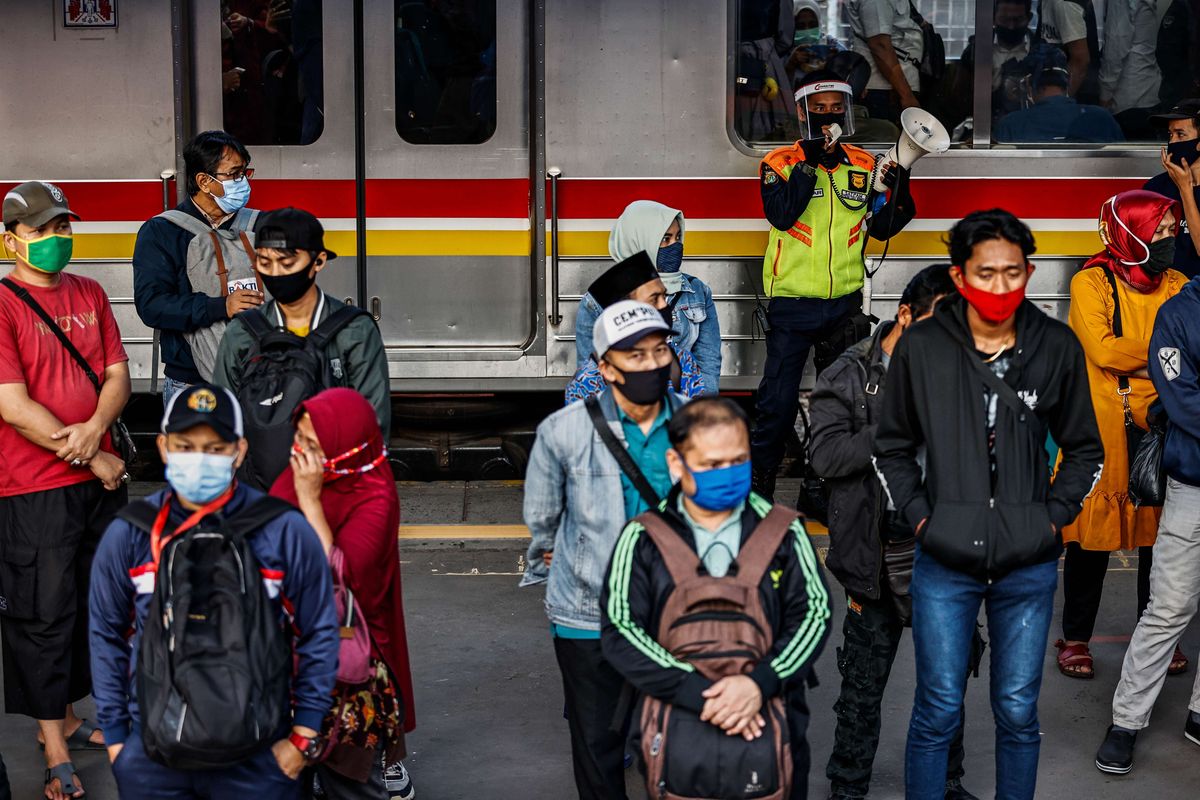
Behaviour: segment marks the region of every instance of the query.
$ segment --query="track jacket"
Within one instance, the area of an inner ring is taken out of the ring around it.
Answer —
[[[901,339],[891,361],[874,451],[877,469],[894,504],[914,528],[928,520],[918,536],[922,551],[949,567],[989,581],[1018,568],[1057,559],[1062,549],[1059,531],[1076,517],[1098,478],[1103,464],[1103,449],[1092,406],[1082,349],[1073,332],[1026,300],[1017,311],[1015,353],[1004,379],[1024,401],[1030,411],[1018,414],[1001,400],[997,403],[994,489],[987,446],[983,380],[968,360],[978,358],[965,316],[966,302],[958,295],[940,301],[931,319],[913,325]],[[1045,448],[1046,427],[1063,454],[1055,479],[1051,484]],[[915,454],[922,443],[928,447],[925,479]]]
[[[102,539],[93,562],[89,600],[91,662],[98,721],[107,745],[123,743],[139,726],[136,669],[143,623],[152,599],[155,576],[149,534],[118,518],[111,524]],[[276,517],[249,540],[268,591],[282,618],[290,614],[294,628],[296,665],[292,679],[293,724],[320,730],[336,680],[339,640],[329,567],[318,537],[298,510]],[[263,496],[260,492],[239,484],[232,498],[220,513],[232,515]],[[179,526],[188,514],[174,501],[166,530]],[[158,506],[167,500],[165,489],[145,499]]]
[[[1152,380],[1168,416],[1168,425],[1163,454],[1163,467],[1169,476],[1190,486],[1200,486],[1200,321],[1200,288],[1194,279],[1159,309],[1150,343],[1148,366]]]
[[[702,693],[713,683],[655,641],[663,608],[675,585],[656,547],[640,523],[631,520],[621,533],[608,568],[601,599],[603,612],[602,647],[606,660],[638,690],[699,714],[705,702]],[[793,536],[785,538],[760,583],[761,602],[775,638],[771,650],[749,675],[758,685],[765,700],[780,694],[793,682],[807,675],[828,634],[830,611],[827,590],[812,546],[799,519],[792,524]],[[677,510],[678,484],[656,511],[694,550],[695,544],[690,527]],[[752,493],[742,511],[742,543],[771,509],[771,503]]]
[[[879,599],[883,552],[880,524],[887,505],[871,461],[873,442],[879,419],[887,371],[883,364],[881,341],[896,323],[887,322],[877,326],[873,335],[848,349],[819,376],[809,402],[809,413],[811,426],[810,461],[816,473],[826,481],[830,493],[828,520],[830,543],[825,565],[848,591],[863,598]]]

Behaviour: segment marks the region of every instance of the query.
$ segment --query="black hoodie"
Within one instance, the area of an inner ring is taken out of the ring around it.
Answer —
[[[989,581],[1021,567],[1054,560],[1061,554],[1061,529],[1076,517],[1101,473],[1103,449],[1093,411],[1082,349],[1073,332],[1026,300],[1017,310],[1015,351],[1004,379],[1019,394],[1033,413],[1018,413],[1002,401],[997,403],[994,480],[990,470],[983,397],[986,385],[968,359],[979,359],[965,316],[966,302],[958,295],[939,302],[932,318],[912,326],[901,339],[891,360],[874,450],[876,468],[894,504],[914,527],[927,520],[918,537],[923,551],[949,567]],[[1045,443],[1046,428],[1063,453],[1061,464],[1052,484]],[[915,456],[922,443],[928,447],[925,478]]]

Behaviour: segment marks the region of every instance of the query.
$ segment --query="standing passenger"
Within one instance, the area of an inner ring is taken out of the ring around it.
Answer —
[[[626,732],[613,723],[625,680],[602,656],[600,598],[605,570],[625,522],[660,502],[672,486],[665,455],[670,446],[667,425],[684,400],[668,391],[668,377],[674,358],[667,340],[669,329],[658,310],[644,303],[621,301],[604,309],[594,328],[594,346],[607,387],[597,396],[567,406],[540,423],[526,474],[523,517],[532,534],[522,586],[547,582],[545,604],[564,688],[575,779],[581,800],[624,800],[623,748]]]
[[[702,280],[681,271],[684,249],[684,216],[682,212],[654,201],[638,200],[628,205],[616,222],[609,236],[609,252],[614,261],[621,262],[644,250],[654,261],[658,275],[665,287],[668,313],[663,314],[672,328],[672,340],[678,350],[690,352],[704,381],[704,392],[716,394],[718,390],[722,358],[719,320],[710,287]],[[577,368],[583,366],[591,355],[591,329],[603,308],[591,294],[584,294],[576,320]]]
[[[0,470],[0,619],[3,635],[3,666],[6,713],[27,715],[37,720],[47,768],[44,788],[54,796],[83,796],[68,750],[100,750],[105,742],[96,727],[76,717],[72,705],[91,693],[87,601],[90,566],[104,529],[127,500],[128,475],[108,432],[131,395],[130,376],[125,353],[107,295],[95,280],[63,272],[72,255],[71,211],[60,187],[35,180],[13,188],[3,199],[4,248],[15,255],[13,267],[0,288],[0,448],[5,464]],[[60,335],[85,359],[92,378],[68,349]],[[43,314],[52,318],[57,331],[42,320]]]
[[[1080,515],[1061,532],[1066,548],[1063,570],[1062,638],[1056,642],[1058,668],[1065,676],[1088,679],[1095,675],[1089,649],[1111,551],[1138,549],[1137,613],[1140,618],[1148,603],[1152,549],[1160,513],[1158,507],[1135,507],[1128,495],[1131,434],[1138,439],[1148,426],[1147,412],[1157,396],[1148,374],[1147,355],[1155,318],[1161,305],[1180,291],[1187,278],[1169,267],[1173,262],[1179,205],[1167,198],[1140,189],[1116,195],[1101,206],[1099,232],[1106,249],[1094,256],[1072,280],[1069,323],[1084,348],[1093,407],[1105,447],[1104,470],[1095,491],[1085,500]],[[1172,672],[1184,672],[1188,662],[1177,647],[1171,666]]]
[[[248,151],[236,138],[222,131],[206,131],[196,136],[183,150],[188,197],[174,209],[151,218],[139,229],[133,257],[135,306],[143,323],[160,332],[160,345],[166,378],[163,383],[164,406],[174,394],[191,383],[212,379],[218,347],[227,321],[241,311],[261,305],[264,296],[255,278],[252,230],[258,212],[246,208],[253,172]]]
[[[885,197],[874,192],[871,178],[876,158],[858,147],[829,139],[832,125],[840,126],[844,132],[854,132],[847,115],[852,105],[852,88],[834,73],[821,70],[808,75],[796,96],[805,139],[769,153],[760,166],[762,202],[771,228],[763,266],[763,283],[769,300],[766,363],[759,388],[752,442],[756,493],[768,498],[773,497],[776,470],[783,458],[786,441],[794,426],[799,405],[799,390],[809,350],[815,346],[817,373],[869,331],[858,332],[846,343],[845,330],[861,312],[867,235],[885,240],[904,227],[916,213],[908,188],[908,170],[891,164],[887,172],[894,189]]]
[[[297,410],[296,429],[289,467],[274,484],[270,493],[298,506],[319,537],[328,558],[340,566],[343,575],[334,575],[351,593],[366,623],[370,638],[369,677],[364,684],[337,684],[333,709],[326,717],[323,736],[337,730],[337,741],[328,743],[329,755],[315,767],[327,800],[378,800],[385,797],[384,759],[396,774],[395,797],[411,800],[415,793],[401,761],[405,753],[405,733],[415,729],[415,710],[404,617],[400,562],[396,544],[400,507],[382,436],[371,405],[357,391],[336,387],[303,402]]]
[[[1150,178],[1142,188],[1181,202],[1182,211],[1174,267],[1190,279],[1200,273],[1200,175],[1200,99],[1189,99],[1182,101],[1167,112],[1151,117],[1151,121],[1165,124],[1167,141],[1163,154],[1164,171]]]
[[[324,245],[324,231],[319,221],[309,212],[289,207],[261,214],[256,225],[256,268],[272,300],[231,320],[222,339],[214,372],[214,382],[231,390],[239,398],[246,413],[247,436],[252,446],[245,475],[265,491],[287,466],[292,438],[291,416],[298,403],[324,388],[344,385],[359,392],[372,404],[386,444],[390,426],[390,379],[382,337],[370,315],[322,291],[316,283],[317,276],[337,254]],[[281,355],[277,361],[252,361],[251,356],[276,348]],[[310,353],[309,343],[316,349],[311,360],[298,357],[299,353]],[[296,389],[301,383],[290,378],[299,375],[306,379],[303,390]]]
[[[996,723],[996,796],[1002,800],[1028,800],[1034,798],[1040,742],[1037,704],[1062,548],[1058,533],[1074,518],[1101,473],[1103,449],[1087,389],[1087,375],[1082,349],[1070,330],[1024,299],[1035,244],[1029,228],[1009,212],[996,209],[971,213],[950,230],[951,276],[962,297],[949,297],[938,304],[932,319],[904,335],[893,354],[874,449],[876,465],[891,503],[901,511],[918,538],[911,587],[917,685],[906,751],[906,795],[909,800],[941,800],[944,794],[948,749],[959,723],[971,644],[981,603],[986,608],[991,644],[991,704]],[[1052,484],[1045,452],[1047,429],[1062,449],[1062,463]]]
[[[918,68],[924,53],[924,36],[918,20],[913,18],[913,7],[908,0],[851,0],[846,7],[852,38],[852,48],[870,62],[872,69],[867,92],[866,105],[872,118],[898,123],[901,111],[910,107],[919,107],[920,76]]]

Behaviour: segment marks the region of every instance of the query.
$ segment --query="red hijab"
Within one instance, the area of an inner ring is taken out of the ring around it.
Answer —
[[[396,543],[401,509],[389,465],[379,457],[386,451],[373,406],[353,389],[335,388],[321,392],[298,406],[296,417],[308,413],[326,459],[327,472],[320,500],[327,520],[334,534],[334,543],[345,555],[347,580],[368,623],[379,654],[391,669],[404,700],[406,732],[415,726],[412,686],[405,630],[399,555]],[[271,494],[299,506],[290,465],[272,486]]]
[[[1096,266],[1107,267],[1138,292],[1147,293],[1154,291],[1162,281],[1163,273],[1150,275],[1141,267],[1149,258],[1149,245],[1158,226],[1168,211],[1172,211],[1177,221],[1182,217],[1179,203],[1157,193],[1143,190],[1131,190],[1116,195],[1102,204],[1098,224],[1100,237],[1106,248],[1085,263],[1084,268]]]

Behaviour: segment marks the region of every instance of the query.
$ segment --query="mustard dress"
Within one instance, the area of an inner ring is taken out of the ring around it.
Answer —
[[[1105,452],[1102,476],[1091,494],[1085,499],[1080,516],[1063,530],[1063,543],[1075,541],[1085,550],[1110,551],[1152,545],[1155,540],[1161,508],[1149,507],[1135,508],[1128,496],[1129,461],[1124,424],[1124,405],[1118,393],[1118,375],[1129,375],[1130,390],[1129,400],[1135,423],[1145,430],[1147,409],[1158,396],[1150,379],[1130,374],[1147,367],[1149,343],[1159,307],[1182,289],[1188,279],[1177,270],[1168,270],[1157,288],[1149,293],[1138,292],[1116,275],[1123,331],[1123,337],[1115,337],[1112,331],[1113,302],[1112,289],[1101,267],[1083,269],[1071,279],[1069,325],[1078,337],[1085,354],[1092,401]]]

